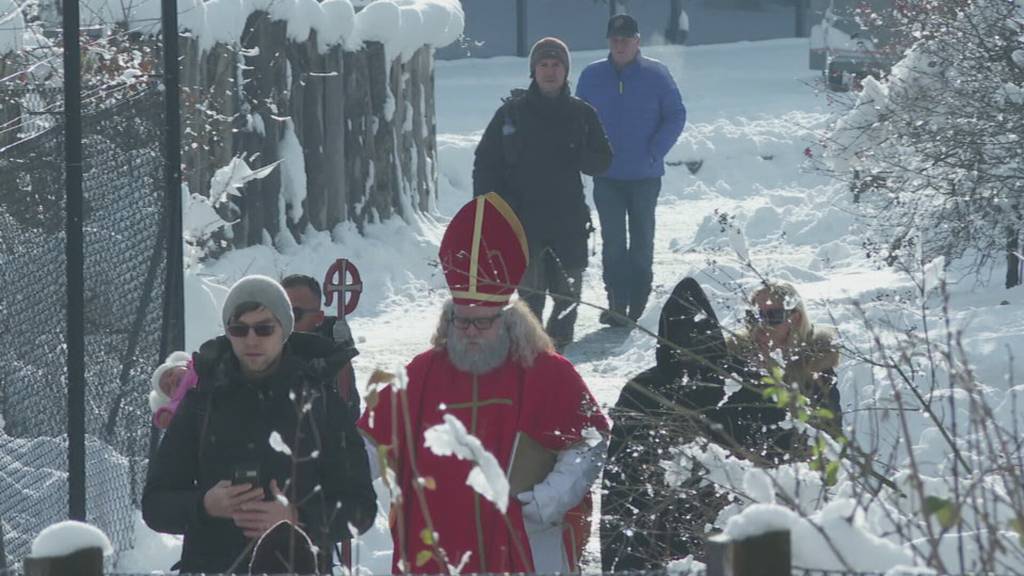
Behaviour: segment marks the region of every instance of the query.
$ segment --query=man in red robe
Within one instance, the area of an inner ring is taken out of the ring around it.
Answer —
[[[589,531],[589,487],[599,472],[608,425],[585,383],[568,360],[555,353],[552,342],[527,306],[509,301],[527,265],[528,251],[521,225],[512,210],[494,193],[475,198],[452,219],[440,248],[440,260],[453,298],[444,307],[431,348],[407,364],[405,385],[393,384],[371,397],[359,425],[367,440],[372,459],[393,473],[383,475],[396,495],[391,508],[394,572],[446,573],[456,566],[461,573],[574,571]],[[443,422],[446,415],[455,416],[508,473],[514,450],[528,446],[545,456],[533,460],[536,480],[510,496],[506,512],[466,483],[476,463],[435,453],[424,445],[424,431]]]

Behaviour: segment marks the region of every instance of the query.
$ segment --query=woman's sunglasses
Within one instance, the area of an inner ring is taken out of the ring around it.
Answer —
[[[761,310],[756,312],[753,310],[747,310],[745,316],[747,323],[752,325],[777,326],[783,324],[788,318],[793,311],[782,308],[773,309]]]
[[[257,337],[269,337],[275,332],[276,326],[273,324],[263,324],[251,325],[238,323],[228,325],[227,330],[228,335],[237,338],[243,338],[247,337],[251,328]]]

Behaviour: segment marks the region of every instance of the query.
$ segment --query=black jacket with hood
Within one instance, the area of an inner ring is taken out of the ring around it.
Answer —
[[[230,519],[209,517],[203,505],[204,494],[219,481],[232,480],[237,470],[255,470],[267,495],[272,478],[298,510],[300,524],[326,555],[340,539],[350,537],[347,526],[351,523],[361,531],[368,529],[376,515],[376,502],[363,443],[349,414],[334,389],[339,370],[356,354],[354,349],[315,335],[296,332],[290,336],[274,373],[256,383],[243,379],[229,340],[223,336],[204,343],[194,357],[199,383],[197,388],[188,392],[150,464],[142,502],[143,518],[157,532],[185,534],[181,560],[175,567],[183,572],[225,572],[247,566],[252,545]],[[271,446],[271,432],[277,432],[288,449]]]
[[[587,241],[591,224],[589,209],[585,203],[581,173],[592,175],[603,173],[611,163],[612,151],[596,111],[587,103],[570,95],[568,86],[555,98],[544,97],[534,81],[526,91],[518,90],[499,108],[488,125],[475,152],[473,179],[474,197],[495,191],[508,202],[523,223],[532,256],[545,249],[552,250],[566,270],[583,270],[587,263]]]
[[[727,356],[724,338],[710,303],[696,282],[688,277],[677,285],[661,312],[658,336],[675,344],[678,349],[659,341],[656,353],[657,364],[634,378],[626,384],[611,414],[614,423],[603,480],[601,527],[602,568],[604,572],[663,569],[669,560],[684,557],[700,542],[697,534],[703,531],[702,503],[668,488],[660,462],[670,458],[669,449],[712,433],[705,419],[712,419],[723,394],[723,371]]]

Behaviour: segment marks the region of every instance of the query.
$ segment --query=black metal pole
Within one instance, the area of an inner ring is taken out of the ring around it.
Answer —
[[[163,48],[165,114],[164,151],[164,227],[166,266],[164,278],[163,323],[160,347],[161,360],[174,350],[183,350],[185,345],[184,322],[184,296],[181,185],[181,142],[178,20],[175,0],[161,0]],[[159,444],[159,430],[154,426],[150,427],[149,456],[153,456]]]
[[[161,346],[163,355],[185,347],[184,306],[184,278],[181,242],[181,109],[179,99],[180,88],[178,80],[178,13],[176,0],[161,0],[164,42],[164,120],[165,124],[164,153],[167,162],[164,171],[166,217],[168,224],[167,247],[167,284],[164,302],[164,321],[168,329]]]
[[[795,36],[799,38],[808,37],[807,18],[808,0],[794,0],[795,6]]]
[[[85,522],[86,515],[85,484],[85,422],[84,307],[84,273],[83,222],[81,84],[79,33],[79,0],[63,0],[63,37],[65,145],[66,241],[66,279],[67,305],[66,316],[68,411],[67,415],[69,498],[69,518]]]
[[[162,353],[166,355],[173,350],[182,350],[185,344],[184,325],[183,247],[182,233],[181,158],[181,131],[179,69],[179,41],[176,0],[162,0],[162,30],[164,45],[165,143],[165,212],[168,224],[167,248],[166,287],[164,303],[164,317],[167,333],[162,343]]]
[[[527,15],[526,0],[516,0],[515,7],[516,12],[517,56],[524,57],[528,55],[527,38]]]

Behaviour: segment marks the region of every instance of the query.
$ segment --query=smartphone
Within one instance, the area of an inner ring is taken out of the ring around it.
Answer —
[[[232,477],[232,485],[238,485],[249,484],[254,487],[259,487],[259,473],[257,468],[248,466],[240,466],[234,470]]]

